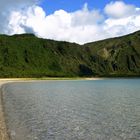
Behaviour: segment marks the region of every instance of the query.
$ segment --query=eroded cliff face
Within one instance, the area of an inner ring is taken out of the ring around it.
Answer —
[[[99,70],[98,71],[94,70],[98,73],[99,72],[100,74],[104,73],[105,75],[120,76],[139,75],[140,73],[140,32],[135,32],[137,33],[132,34],[122,37],[110,39],[93,43],[86,44],[85,46],[90,48],[91,54],[91,56],[94,61],[98,66],[97,66]],[[92,54],[93,52],[93,56]]]

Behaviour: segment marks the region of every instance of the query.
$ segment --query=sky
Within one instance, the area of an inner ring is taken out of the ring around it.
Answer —
[[[85,3],[88,3],[88,7],[91,11],[93,9],[97,9],[104,10],[102,9],[106,6],[105,5],[111,2],[111,0],[43,0],[40,5],[45,10],[47,14],[51,14],[55,11],[61,9],[62,9],[68,12],[72,12],[77,10],[81,8],[82,8]],[[132,4],[138,7],[140,7],[140,1],[138,0],[124,0],[122,1],[128,4]]]
[[[124,35],[140,30],[140,0],[23,0],[1,0],[0,5],[0,34],[7,34],[9,35],[27,33],[33,33],[37,36],[43,38],[64,41],[75,42],[79,44],[82,44],[108,38],[116,37]]]

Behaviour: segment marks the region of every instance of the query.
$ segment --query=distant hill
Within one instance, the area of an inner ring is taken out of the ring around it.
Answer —
[[[26,34],[9,36],[5,35],[0,35],[0,77],[76,77],[82,76],[86,77],[95,76],[100,76],[107,77],[114,76],[112,77],[121,76],[140,76],[140,31],[139,31],[132,34],[121,37],[108,39],[101,41],[90,43],[83,45],[79,45],[74,43],[70,43],[61,41],[56,41],[38,38],[32,34]]]

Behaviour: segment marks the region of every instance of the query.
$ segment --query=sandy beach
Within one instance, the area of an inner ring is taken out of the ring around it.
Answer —
[[[7,130],[5,122],[4,114],[2,104],[2,95],[0,92],[0,140],[9,140],[8,133],[7,135]],[[2,85],[10,81],[11,80],[0,80],[0,89]]]
[[[9,140],[7,133],[6,125],[5,122],[4,115],[2,107],[1,98],[1,93],[0,95],[0,140]]]
[[[5,121],[3,108],[2,105],[2,94],[0,91],[0,140],[9,140],[9,136],[8,135]],[[17,81],[18,80],[19,82],[19,79],[0,79],[0,89],[2,85],[7,83]]]

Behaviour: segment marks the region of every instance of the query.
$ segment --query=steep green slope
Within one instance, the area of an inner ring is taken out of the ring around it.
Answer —
[[[97,69],[97,73],[100,72],[99,76],[100,75],[104,74],[102,75],[119,76],[129,76],[140,75],[140,31],[139,31],[132,34],[125,36],[122,37],[109,39],[92,43],[86,44],[85,47],[89,48],[89,50],[94,59],[96,64],[98,64],[99,65],[95,68],[95,72]]]
[[[140,32],[136,32],[136,33],[125,36],[124,37],[109,39],[92,43],[90,43],[83,45],[79,45],[74,43],[62,42],[50,40],[42,39],[38,38],[31,34],[27,34],[17,35],[12,36],[0,35],[0,77],[54,77],[58,76],[62,77],[83,76],[140,76]]]

